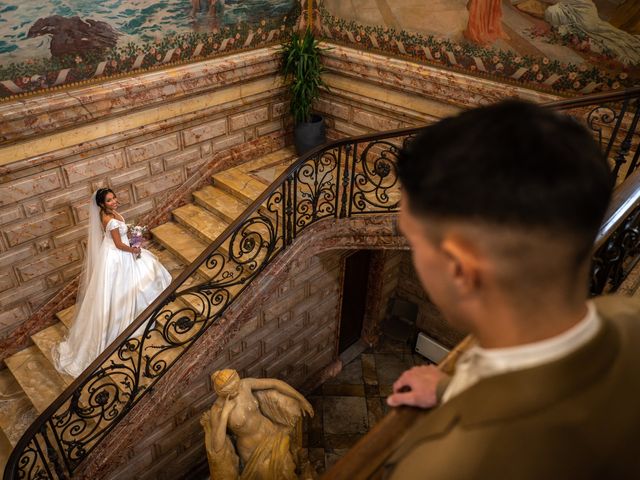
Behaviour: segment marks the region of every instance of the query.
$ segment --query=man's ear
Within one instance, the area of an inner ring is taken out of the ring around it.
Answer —
[[[441,249],[448,261],[448,270],[452,280],[462,294],[470,293],[479,287],[481,283],[481,275],[480,260],[476,251],[469,244],[458,237],[448,236],[441,241]]]

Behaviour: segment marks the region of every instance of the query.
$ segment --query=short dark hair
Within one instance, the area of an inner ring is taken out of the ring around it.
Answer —
[[[511,100],[467,111],[429,126],[406,144],[399,154],[398,173],[413,214],[434,218],[484,222],[496,225],[526,229],[534,228],[554,234],[569,234],[582,258],[589,254],[609,202],[614,181],[605,159],[589,132],[570,116],[522,101]]]

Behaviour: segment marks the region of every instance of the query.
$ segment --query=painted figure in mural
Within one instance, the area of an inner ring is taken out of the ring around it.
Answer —
[[[545,19],[562,33],[563,31],[580,33],[589,37],[598,46],[613,53],[617,60],[625,64],[640,64],[640,37],[625,32],[600,19],[596,6],[592,0],[563,0],[548,7],[545,12]]]
[[[31,38],[44,35],[51,35],[50,52],[53,57],[62,57],[68,55],[76,55],[83,56],[90,53],[100,53],[116,46],[118,38],[120,34],[107,23],[102,21],[96,21],[91,19],[83,20],[76,16],[69,18],[58,15],[54,15],[38,19],[29,29],[27,37]]]
[[[208,15],[215,17],[219,16],[218,15],[218,11],[224,9],[225,4],[225,0],[208,0]],[[207,3],[207,0],[191,0],[192,6],[192,15],[194,16],[198,14],[201,10],[203,3]]]
[[[314,415],[312,407],[302,395],[286,383],[276,379],[240,378],[235,370],[226,369],[214,372],[211,378],[217,398],[211,409],[202,416],[201,423],[205,431],[205,442],[211,477],[216,480],[224,480],[256,478],[263,479],[297,479],[296,467],[304,472],[308,465],[300,465],[299,452],[301,445],[301,419],[304,414]],[[227,431],[233,433],[236,443],[235,449]]]
[[[507,38],[502,27],[502,0],[469,0],[467,6],[469,13],[469,17],[467,27],[463,33],[466,38],[478,44],[489,44],[501,38]]]
[[[601,19],[598,13],[597,7],[592,0],[512,0],[512,4],[520,10],[535,17],[542,18],[550,25],[558,30],[559,34],[573,33],[588,37],[594,47],[611,52],[617,60],[625,64],[632,65],[640,63],[640,37],[616,28],[610,23]]]
[[[74,377],[82,372],[171,282],[171,276],[152,253],[139,247],[130,246],[127,234],[128,228],[122,216],[117,212],[118,202],[114,192],[106,187],[95,191],[89,204],[89,232],[84,267],[76,301],[75,317],[66,339],[53,348],[54,362],[58,370]]]

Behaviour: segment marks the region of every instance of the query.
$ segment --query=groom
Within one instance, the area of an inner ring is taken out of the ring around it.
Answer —
[[[591,249],[611,196],[613,179],[599,149],[588,133],[571,118],[526,103],[512,101],[467,112],[429,127],[401,152],[398,165],[403,193],[399,224],[411,247],[416,271],[430,297],[453,327],[472,334],[477,343],[460,358],[454,376],[449,378],[434,367],[415,367],[400,376],[388,401],[390,406],[409,405],[432,409],[414,425],[385,466],[392,479],[585,479],[640,478],[640,303],[630,299],[610,297],[587,301]]]

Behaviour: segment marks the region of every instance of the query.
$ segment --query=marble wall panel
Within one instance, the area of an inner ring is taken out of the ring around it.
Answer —
[[[72,225],[73,221],[68,209],[60,209],[43,215],[18,222],[13,223],[5,228],[4,234],[10,246],[14,246],[64,228]]]
[[[13,277],[12,272],[8,271],[0,271],[0,292],[7,290],[15,286],[16,282]]]
[[[11,308],[11,306],[18,304],[21,306],[29,306],[24,303],[31,297],[47,290],[44,279],[25,284],[21,284],[19,288],[14,288],[6,291],[0,294],[0,310],[5,310]]]
[[[133,163],[139,162],[171,152],[178,150],[179,146],[178,135],[171,135],[169,136],[156,139],[132,146],[127,148],[127,153],[129,160]]]
[[[123,168],[125,165],[124,151],[119,150],[68,165],[63,168],[69,183],[75,183]]]
[[[289,103],[287,102],[280,102],[273,104],[271,107],[271,112],[272,118],[278,118],[284,116],[288,113],[289,113]]]
[[[61,248],[57,249],[51,253],[33,258],[15,267],[20,277],[21,281],[25,282],[48,273],[63,266],[71,264],[81,259],[81,252],[79,246],[75,244],[71,244]]]
[[[253,125],[264,122],[269,119],[269,110],[267,106],[265,106],[258,109],[252,110],[241,114],[235,115],[230,117],[230,129],[233,131],[241,129]]]
[[[213,152],[218,152],[243,143],[246,140],[243,132],[232,135],[230,135],[212,143],[212,148]]]
[[[160,175],[155,176],[150,179],[139,182],[134,185],[135,194],[137,199],[143,199],[155,194],[168,190],[181,184],[185,179],[183,176],[183,171],[180,169],[176,169]]]
[[[0,210],[0,226],[7,224],[15,220],[19,219],[24,218],[24,213],[18,204],[13,206]]]
[[[183,133],[184,144],[188,146],[207,140],[215,138],[225,134],[227,129],[227,123],[226,119],[221,119],[209,122],[186,130]]]
[[[25,321],[29,314],[29,310],[23,305],[1,311],[0,312],[0,336],[5,335],[10,332],[14,329],[24,321]]]
[[[42,198],[43,205],[46,210],[52,210],[59,207],[68,205],[70,201],[75,201],[80,198],[85,199],[90,197],[92,193],[88,185],[84,184],[76,187],[68,188],[62,191],[47,195]]]
[[[7,268],[11,266],[17,262],[23,259],[31,256],[36,254],[36,250],[35,245],[28,245],[17,248],[15,248],[1,255],[0,256],[0,268]]]
[[[26,199],[28,199],[39,194],[61,188],[63,183],[57,172],[49,172],[34,178],[29,178],[6,184],[0,186],[0,206],[8,205]]]
[[[256,131],[258,136],[262,136],[274,132],[281,130],[283,127],[283,123],[279,120],[277,120],[257,127]]]
[[[134,181],[146,178],[149,176],[150,172],[149,166],[147,164],[143,164],[132,168],[118,170],[118,173],[114,174],[110,176],[110,181],[111,185],[116,186],[125,185],[129,184]]]
[[[80,224],[72,228],[67,229],[63,232],[58,234],[54,234],[52,237],[54,244],[58,247],[70,242],[78,242],[85,239],[87,231],[87,224]]]

